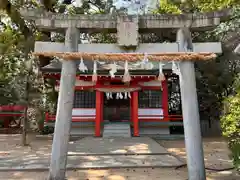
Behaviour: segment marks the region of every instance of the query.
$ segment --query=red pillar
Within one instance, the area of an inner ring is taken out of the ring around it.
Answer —
[[[98,91],[96,91],[96,110],[95,125],[95,135],[96,137],[100,137],[101,135],[101,129],[102,113],[102,92]]]
[[[164,119],[162,120],[166,121],[169,121],[168,112],[168,84],[167,79],[163,81],[162,82],[162,101],[163,113]]]
[[[133,135],[135,136],[139,136],[139,126],[138,111],[138,91],[134,91],[132,94],[132,113],[133,129]]]
[[[130,122],[132,128],[133,125],[133,98],[131,98],[130,101]],[[133,97],[133,93],[131,91],[130,95],[131,93],[131,97]]]
[[[104,108],[103,110],[104,106],[104,94],[105,93],[101,92],[101,112],[100,110],[101,114],[101,122],[104,122],[103,116],[103,112]]]

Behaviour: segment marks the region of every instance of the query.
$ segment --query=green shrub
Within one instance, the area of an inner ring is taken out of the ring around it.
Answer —
[[[43,130],[41,132],[42,136],[43,135],[53,134],[54,132],[54,127],[48,126],[44,126]]]
[[[239,78],[235,81],[237,82],[236,87],[236,94],[231,96],[227,98],[224,104],[225,104],[225,110],[224,114],[221,119],[221,124],[223,132],[223,136],[227,138],[228,140],[228,144],[231,151],[231,157],[233,161],[235,167],[239,170],[240,170],[240,87]]]

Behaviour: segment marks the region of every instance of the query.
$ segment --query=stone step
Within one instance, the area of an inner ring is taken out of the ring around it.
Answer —
[[[118,129],[120,130],[115,129],[117,130],[109,130],[111,129],[107,130],[104,129],[104,132],[107,133],[127,133],[131,131],[128,129],[122,130]]]
[[[104,135],[115,135],[113,134],[120,135],[121,134],[126,135],[124,134],[130,135],[131,134],[130,131],[120,132],[121,131],[117,132],[106,131],[108,132],[104,131],[103,134]]]
[[[131,137],[131,134],[129,133],[103,133],[103,137],[116,137],[114,136],[121,137],[119,136],[124,137]]]
[[[107,129],[117,129],[122,128],[120,129],[125,129],[129,128],[129,124],[124,124],[120,125],[122,124],[118,124],[114,125],[116,124],[111,125],[107,124],[108,125],[104,125],[104,128]]]
[[[104,127],[105,130],[128,130],[130,128],[128,127],[123,127],[119,126],[117,127]]]
[[[104,137],[131,137],[131,129],[130,124],[125,124],[115,123],[111,123],[113,124],[108,124],[104,125],[103,136]]]
[[[103,134],[103,138],[109,138],[118,137],[129,138],[132,136],[129,134]]]

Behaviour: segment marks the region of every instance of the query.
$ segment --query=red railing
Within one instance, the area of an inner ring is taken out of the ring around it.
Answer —
[[[16,105],[2,105],[4,106],[0,106],[0,117],[9,117],[18,116],[22,116],[24,112],[25,107],[24,106]]]
[[[183,119],[182,115],[170,115],[166,116],[160,115],[140,115],[139,117],[139,121],[142,122],[158,122],[162,121],[160,122],[164,121],[166,122],[169,121],[182,121]]]
[[[25,107],[26,106],[16,105],[3,105],[1,106],[0,107],[0,112],[3,111],[8,111],[6,112],[13,111],[24,111]]]
[[[94,122],[95,120],[95,115],[83,115],[79,116],[72,116],[72,122]],[[45,121],[48,122],[54,122],[56,119],[56,115],[48,114],[50,113],[46,112],[45,117]]]
[[[2,121],[3,119],[4,123],[4,128],[9,128],[10,124],[12,123],[18,126],[20,125],[20,120],[18,124],[15,119],[12,118],[15,117],[19,117],[24,116],[24,114],[25,106],[17,105],[3,105],[1,106],[0,107],[0,117]]]

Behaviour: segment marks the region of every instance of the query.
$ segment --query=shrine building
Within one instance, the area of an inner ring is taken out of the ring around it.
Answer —
[[[97,83],[92,82],[92,74],[88,73],[81,73],[76,64],[77,73],[76,80],[74,100],[72,114],[72,134],[76,133],[82,135],[102,136],[105,128],[105,133],[111,133],[115,135],[132,136],[157,135],[164,134],[170,134],[170,122],[175,120],[177,125],[182,125],[182,115],[169,115],[168,111],[168,76],[174,76],[170,70],[165,70],[165,80],[161,81],[157,80],[159,69],[147,70],[136,70],[130,71],[131,77],[131,81],[125,84],[122,80],[124,74],[123,70],[118,70],[114,78],[110,76],[107,67],[102,66],[98,73]],[[61,62],[56,60],[41,69],[44,74],[45,78],[52,78],[56,79],[56,90],[58,91],[60,81],[61,67]],[[46,124],[51,125],[55,120],[55,116],[50,113],[46,113]],[[92,71],[93,63],[88,62],[87,67],[90,73]],[[134,130],[133,123],[138,124]],[[116,129],[117,126],[120,130]]]

